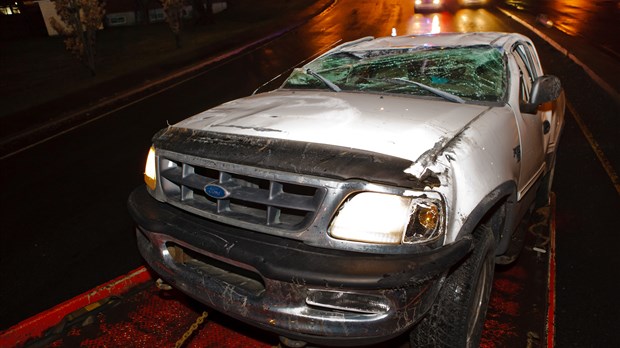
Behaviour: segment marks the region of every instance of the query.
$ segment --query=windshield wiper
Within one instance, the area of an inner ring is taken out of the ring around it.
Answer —
[[[412,84],[432,93],[445,99],[449,101],[460,103],[465,103],[465,100],[455,95],[448,92],[444,91],[438,89],[418,82],[409,80],[404,78],[393,78],[389,80],[391,81],[399,83]]]
[[[336,92],[340,92],[341,88],[329,80],[319,74],[308,68],[307,70],[306,68],[306,73],[320,80],[321,81],[331,89]]]

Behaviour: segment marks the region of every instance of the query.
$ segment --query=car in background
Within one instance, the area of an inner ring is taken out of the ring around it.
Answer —
[[[146,161],[145,184],[133,191],[127,205],[136,225],[138,249],[152,269],[168,283],[215,310],[277,334],[286,345],[300,347],[310,344],[361,346],[385,341],[407,332],[412,346],[478,347],[493,282],[495,265],[513,262],[522,250],[528,213],[548,203],[559,140],[564,119],[565,98],[558,78],[544,74],[533,42],[521,34],[485,32],[370,38],[344,43],[294,71],[279,89],[227,102],[165,128],[155,135]]]
[[[492,2],[492,0],[452,0],[456,2],[459,7],[484,7],[490,5]]]
[[[414,0],[414,8],[416,12],[425,12],[440,11],[444,9],[447,0]]]

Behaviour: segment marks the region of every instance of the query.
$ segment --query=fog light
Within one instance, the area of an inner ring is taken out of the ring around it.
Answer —
[[[386,298],[374,295],[373,295],[335,291],[313,290],[309,290],[306,300],[306,304],[313,306],[358,313],[377,314],[386,313],[390,308]]]

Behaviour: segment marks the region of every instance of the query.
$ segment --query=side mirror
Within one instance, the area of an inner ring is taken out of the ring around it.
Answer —
[[[562,91],[561,82],[557,77],[550,75],[544,75],[537,78],[533,83],[530,98],[530,102],[524,105],[521,105],[521,111],[528,113],[535,113],[540,104],[552,101],[558,98]]]
[[[544,75],[537,78],[534,82],[532,88],[530,99],[530,103],[538,105],[547,102],[552,101],[556,99],[560,96],[562,89],[560,80],[557,77],[549,75]]]

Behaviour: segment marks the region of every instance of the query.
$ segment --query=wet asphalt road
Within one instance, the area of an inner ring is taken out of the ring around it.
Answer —
[[[0,329],[4,329],[39,312],[142,265],[136,248],[132,224],[124,206],[130,190],[142,183],[143,163],[152,135],[161,128],[225,101],[248,94],[264,82],[337,43],[367,35],[384,36],[395,30],[398,34],[416,34],[433,30],[448,31],[517,31],[533,37],[532,33],[500,13],[491,9],[467,9],[454,13],[414,14],[411,6],[395,0],[340,0],[331,9],[294,31],[264,46],[207,70],[190,81],[123,108],[105,117],[1,161],[1,216],[0,271],[4,279],[0,292]],[[558,75],[563,81],[570,106],[558,158],[554,188],[557,198],[557,317],[556,341],[558,347],[597,347],[620,346],[620,339],[613,326],[620,311],[613,286],[620,264],[616,255],[620,239],[618,232],[620,197],[576,119],[581,119],[616,173],[620,167],[617,135],[620,124],[620,107],[574,63],[541,40],[535,39],[545,72]]]
[[[620,3],[616,0],[580,0],[568,1],[540,0],[508,0],[505,2],[514,7],[539,15],[543,15],[554,23],[555,27],[568,35],[584,38],[593,46],[620,59],[620,40],[617,34],[617,28],[620,12]]]

